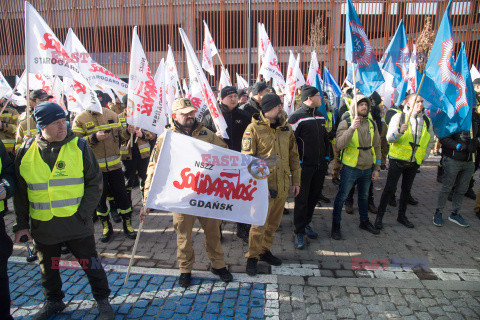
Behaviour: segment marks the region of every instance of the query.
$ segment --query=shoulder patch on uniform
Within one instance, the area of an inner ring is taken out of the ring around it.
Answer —
[[[242,150],[247,151],[249,151],[251,148],[251,140],[253,140],[249,137],[244,137],[242,140]]]
[[[250,136],[249,135],[251,134],[250,131],[245,131],[244,135]]]
[[[95,126],[94,122],[89,122],[85,123],[85,125],[86,128],[91,128],[95,127]]]
[[[207,135],[207,131],[206,130],[202,130],[199,132],[199,136],[203,135]]]

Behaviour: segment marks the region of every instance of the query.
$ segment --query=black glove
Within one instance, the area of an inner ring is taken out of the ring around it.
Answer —
[[[479,143],[477,139],[473,139],[473,141],[472,139],[468,145],[468,152],[471,153],[475,153],[477,151],[479,144]]]

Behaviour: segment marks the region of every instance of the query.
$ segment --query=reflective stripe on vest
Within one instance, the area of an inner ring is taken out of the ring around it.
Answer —
[[[15,139],[5,139],[1,141],[4,143],[5,148],[13,148],[15,144]]]
[[[83,157],[82,152],[78,146],[78,136],[61,147],[61,148],[52,171],[41,157],[36,141],[33,141],[30,147],[25,154],[21,161],[19,169],[21,175],[25,180],[27,184],[27,190],[30,207],[29,211],[32,219],[43,221],[50,221],[54,216],[59,217],[68,217],[73,215],[77,211],[84,194]]]
[[[410,124],[407,130],[396,142],[390,144],[389,152],[389,156],[401,160],[407,161],[411,161],[412,154],[413,150],[410,142],[414,141]],[[415,156],[416,163],[419,165],[422,163],[426,153],[426,149],[430,138],[430,133],[428,132],[427,125],[425,121],[423,121],[423,126],[420,141],[420,146],[416,149]]]
[[[359,152],[359,148],[358,150],[359,145],[358,130],[355,130],[351,140],[344,150],[342,150],[341,155],[341,159],[342,163],[348,166],[352,167],[356,167],[358,162]],[[373,146],[374,129],[375,129],[371,120],[367,120],[369,125],[369,129],[371,138],[370,149],[372,153],[373,163],[375,165],[376,159],[375,152]]]
[[[111,167],[115,165],[120,163],[120,159],[121,160],[119,155],[114,155],[116,156],[113,156],[106,158],[97,159],[98,163],[100,168]]]
[[[141,153],[145,153],[150,152],[150,144],[148,143],[144,143],[146,144],[140,145],[138,146],[140,154]]]

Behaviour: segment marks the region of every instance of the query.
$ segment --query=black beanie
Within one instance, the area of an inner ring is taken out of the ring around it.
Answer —
[[[66,114],[64,110],[58,104],[51,102],[42,102],[37,105],[34,110],[34,117],[36,121],[38,129],[43,129],[48,125],[57,120],[66,118]]]
[[[223,88],[222,87],[221,94],[221,98],[222,100],[229,95],[234,93],[237,94],[237,89],[235,87],[231,86],[227,86]]]
[[[267,85],[263,82],[259,82],[255,83],[252,89],[252,94],[255,95],[256,95],[266,89],[267,89]]]
[[[267,112],[272,109],[276,107],[280,104],[282,104],[280,97],[277,94],[273,93],[268,93],[262,97],[261,104],[261,109],[263,113]]]
[[[480,78],[475,78],[477,79],[473,80],[473,84],[476,85],[480,84]]]
[[[309,97],[312,97],[316,95],[319,91],[319,90],[312,86],[306,85],[305,84],[302,88],[301,93],[301,100],[302,102],[306,101]]]
[[[246,89],[241,89],[239,90],[238,91],[238,97],[240,98],[244,95],[248,94]]]

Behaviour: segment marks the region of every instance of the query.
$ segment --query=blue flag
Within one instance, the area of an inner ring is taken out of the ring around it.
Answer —
[[[451,8],[452,0],[450,0],[443,17],[433,46],[424,73],[425,79],[419,94],[430,103],[444,112],[451,118],[467,104],[465,94],[465,86],[466,82],[460,71],[455,69],[454,49],[454,45],[452,29],[452,24],[449,13]],[[432,96],[429,91],[436,91]]]
[[[345,56],[347,63],[347,71],[348,69],[347,79],[353,84],[353,69],[355,69],[355,76],[356,88],[360,90],[365,96],[370,96],[381,84],[385,82],[379,66],[375,57],[374,51],[352,3],[351,0],[348,0],[346,19],[345,36]]]
[[[326,66],[324,68],[323,87],[323,91],[327,94],[329,102],[333,109],[334,115],[333,119],[336,119],[338,116],[340,102],[341,92],[342,92],[340,87]]]
[[[393,76],[393,81],[389,86],[397,91],[396,105],[399,105],[404,99],[407,91],[408,83],[408,71],[410,59],[406,32],[403,20],[401,20],[398,26],[395,34],[385,52],[381,60],[380,64],[383,70]]]
[[[461,105],[461,109],[455,110],[453,117],[450,118],[443,110],[435,106],[430,106],[430,114],[432,118],[433,126],[436,135],[440,138],[451,135],[457,132],[470,131],[471,127],[472,113],[473,107],[476,103],[475,95],[472,80],[470,73],[464,44],[462,42],[462,46],[454,66],[454,70],[458,76],[459,74],[458,80],[462,89],[460,94],[457,98],[456,104]]]
[[[324,119],[328,119],[328,115],[323,95],[322,85],[318,75],[317,73],[315,76],[315,86],[318,91],[319,91],[321,99],[321,106],[318,107],[319,112],[326,118]]]

